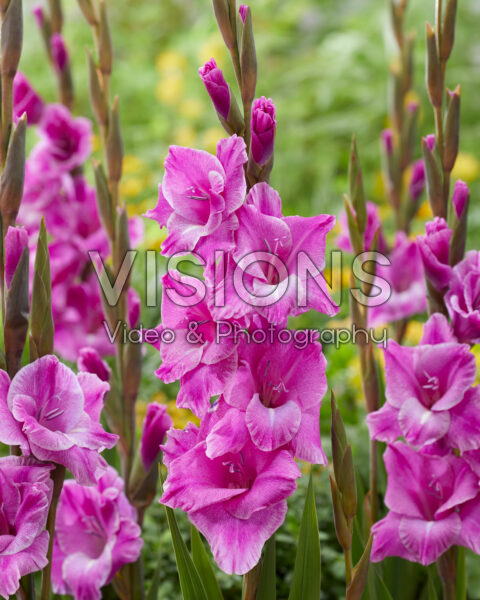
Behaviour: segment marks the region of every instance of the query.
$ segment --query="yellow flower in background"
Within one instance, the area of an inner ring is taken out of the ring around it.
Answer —
[[[480,172],[480,161],[473,155],[459,152],[452,174],[453,178],[462,180],[468,183],[470,183],[478,179]]]
[[[131,178],[122,179],[120,183],[120,194],[128,198],[133,198],[139,196],[142,192],[144,188],[143,182],[140,178],[136,177],[129,177]]]
[[[167,236],[166,228],[160,228],[158,223],[154,222],[149,219],[144,219],[145,225],[145,232],[143,244],[144,247],[150,250],[161,250],[161,245]],[[157,199],[145,201],[146,202],[141,205],[146,204],[147,210],[157,205]],[[143,214],[147,211],[143,211]]]
[[[92,152],[97,152],[101,150],[102,146],[100,139],[100,138],[97,134],[93,134],[91,138],[92,146]]]
[[[174,74],[162,78],[158,83],[156,87],[156,96],[159,101],[170,106],[175,106],[183,95],[185,84],[184,79],[182,75]]]
[[[422,337],[423,333],[423,323],[419,322],[420,321],[411,320],[408,324],[404,339],[404,344],[409,345],[418,345]]]
[[[141,171],[145,169],[145,163],[138,157],[134,155],[125,155],[123,162],[123,171],[124,175],[137,174]]]
[[[202,65],[213,57],[220,69],[222,68],[222,64],[225,60],[227,55],[227,51],[220,33],[219,30],[209,37],[205,43],[198,49],[197,55],[201,64]]]
[[[157,55],[155,63],[156,68],[159,73],[163,74],[168,71],[185,71],[188,65],[188,61],[186,56],[178,51],[174,50],[167,50]]]
[[[433,214],[429,203],[428,200],[424,200],[421,204],[420,206],[417,214],[419,218],[427,220],[432,218]]]
[[[195,147],[196,139],[196,134],[195,130],[192,126],[188,125],[181,125],[173,131],[173,144],[177,145],[189,147]]]
[[[194,120],[198,119],[204,115],[206,111],[206,107],[204,103],[200,100],[193,98],[189,98],[182,101],[178,108],[179,114],[183,117],[187,119]]]
[[[384,175],[382,171],[377,171],[374,176],[373,196],[383,201],[386,199],[386,183]]]
[[[188,422],[193,422],[197,427],[200,423],[199,419],[190,411],[186,409],[182,409],[177,407],[175,400],[169,400],[167,403],[167,413],[171,416],[173,423],[174,427],[182,429],[186,426]]]
[[[474,345],[471,350],[474,355],[475,356],[477,369],[476,370],[477,375],[476,376],[476,383],[480,383],[480,346],[476,345]]]
[[[215,155],[218,141],[222,138],[226,137],[226,132],[220,127],[213,127],[204,131],[202,135],[202,147],[207,151]]]
[[[143,215],[157,203],[153,203],[150,199],[135,203],[127,203],[127,217],[139,216]]]

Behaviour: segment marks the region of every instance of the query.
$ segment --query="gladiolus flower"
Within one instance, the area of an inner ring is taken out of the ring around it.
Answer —
[[[54,466],[36,463],[33,459],[14,456],[0,458],[0,596],[6,600],[18,590],[21,577],[42,569],[48,564],[47,551],[49,535],[45,528],[48,513],[51,500],[53,483],[49,475]],[[2,375],[0,384],[4,392],[6,381]]]
[[[103,360],[98,352],[94,348],[86,347],[79,350],[79,356],[77,360],[77,367],[80,372],[87,372],[96,375],[101,381],[108,382],[111,374],[111,370],[107,362]]]
[[[469,188],[467,184],[459,179],[455,185],[452,197],[452,202],[458,219],[460,220],[462,216],[468,199],[470,194]]]
[[[443,290],[448,287],[451,274],[451,268],[449,262],[449,257],[450,241],[452,232],[443,218],[437,217],[433,221],[426,224],[426,236],[417,236],[418,246],[421,254],[426,275],[433,285],[439,290]]]
[[[26,77],[22,72],[17,72],[14,79],[13,92],[13,116],[15,123],[25,112],[27,115],[27,125],[34,125],[40,122],[44,109],[45,105],[42,99],[36,92]]]
[[[258,165],[263,166],[269,161],[273,153],[276,126],[275,111],[275,106],[272,100],[264,97],[255,100],[252,107],[251,128],[251,151],[253,159]]]
[[[215,61],[212,57],[204,66],[199,69],[199,73],[215,108],[215,109],[223,119],[227,120],[229,115],[231,99],[229,86],[224,77],[222,72],[217,66]]]
[[[479,293],[480,285],[480,252],[473,250],[468,252],[465,258],[452,269],[452,275],[449,290],[445,297],[445,301],[453,326],[455,334],[461,341],[473,344],[480,343],[480,297]]]

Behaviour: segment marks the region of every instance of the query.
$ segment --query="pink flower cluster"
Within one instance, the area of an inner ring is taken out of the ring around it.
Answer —
[[[103,326],[103,315],[98,284],[88,253],[94,249],[106,258],[110,251],[108,239],[100,221],[97,206],[95,189],[88,184],[82,172],[83,165],[90,155],[92,132],[90,121],[82,117],[74,118],[66,107],[58,104],[46,105],[36,93],[22,73],[18,73],[14,82],[14,110],[17,117],[26,111],[29,124],[36,124],[39,141],[32,150],[27,160],[24,193],[18,217],[18,223],[24,226],[29,233],[32,261],[41,220],[44,216],[47,231],[50,236],[49,249],[51,266],[53,314],[55,326],[55,350],[67,360],[75,361],[82,346],[92,346],[105,356],[114,352]],[[131,236],[134,243],[139,241],[142,235],[141,222],[137,219],[131,221]]]
[[[191,409],[201,420],[200,428],[190,425],[183,431],[170,429],[163,451],[168,474],[161,501],[168,506],[185,510],[192,522],[206,536],[218,565],[228,573],[246,574],[258,561],[265,542],[283,522],[287,507],[286,498],[294,492],[300,472],[293,457],[325,465],[327,461],[321,445],[319,429],[320,404],[327,387],[325,372],[326,363],[320,343],[313,341],[300,351],[290,342],[271,341],[268,336],[257,343],[249,339],[249,332],[286,326],[287,318],[313,308],[330,316],[338,310],[328,295],[323,274],[326,236],[334,224],[334,217],[325,214],[310,218],[283,216],[279,194],[266,183],[258,183],[247,193],[244,167],[247,160],[244,141],[235,135],[219,141],[216,156],[195,149],[170,147],[157,207],[146,214],[168,229],[162,253],[197,253],[204,263],[204,282],[171,270],[163,279],[162,328],[176,331],[174,342],[157,344],[163,362],[156,373],[165,383],[181,380],[177,405]],[[241,329],[246,335],[240,339],[224,335],[220,341],[216,335],[218,320]],[[309,274],[298,265],[302,251],[317,265],[317,273]],[[302,306],[297,303],[298,290],[308,299]],[[235,284],[235,278],[242,280],[243,298]]]
[[[379,561],[391,554],[426,565],[433,562],[452,545],[463,545],[479,553],[480,496],[479,491],[480,461],[480,389],[473,385],[476,373],[475,358],[467,344],[459,343],[446,317],[436,312],[425,325],[423,337],[418,347],[404,347],[391,340],[385,350],[386,402],[382,408],[367,417],[371,438],[388,443],[388,447],[384,457],[388,476],[388,482],[385,502],[390,511],[387,516],[373,526],[374,540],[372,550],[372,561]],[[395,441],[402,437],[406,442]]]
[[[58,515],[55,542],[54,582],[58,590],[67,591],[78,600],[94,600],[100,597],[98,589],[110,580],[121,565],[137,560],[141,547],[140,530],[136,522],[136,514],[121,491],[123,483],[100,455],[101,450],[116,445],[118,437],[105,431],[99,422],[104,400],[110,385],[92,373],[82,372],[76,375],[54,356],[47,355],[22,368],[11,381],[5,371],[0,371],[0,442],[21,448],[22,457],[13,456],[0,459],[0,565],[2,573],[0,580],[0,596],[7,598],[18,590],[20,577],[46,567],[49,535],[45,527],[51,501],[53,484],[50,473],[57,464],[70,469],[77,483],[68,480],[63,491]],[[94,562],[96,577],[91,573]]]

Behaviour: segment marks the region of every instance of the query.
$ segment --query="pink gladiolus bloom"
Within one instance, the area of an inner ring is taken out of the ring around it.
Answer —
[[[171,146],[165,164],[165,175],[159,193],[159,202],[155,208],[147,212],[145,216],[157,221],[161,227],[166,226],[168,235],[162,246],[162,252],[168,256],[177,252],[199,250],[197,246],[199,241],[215,232],[225,220],[230,220],[227,229],[233,229],[235,225],[233,214],[243,203],[246,187],[243,164],[247,161],[244,140],[235,135],[218,142],[216,157],[204,151],[176,146]]]
[[[244,343],[239,350],[239,366],[235,375],[228,384],[222,397],[233,412],[226,419],[242,420],[236,413],[244,413],[245,426],[226,442],[226,449],[243,435],[249,435],[253,443],[262,451],[271,451],[288,445],[297,458],[316,464],[326,465],[327,461],[321,445],[319,423],[321,401],[327,389],[327,383],[325,373],[326,363],[320,343],[311,342],[303,349],[296,349],[293,343],[283,343],[276,341],[271,344]],[[207,441],[207,447],[215,438],[215,431]],[[218,427],[221,429],[225,422],[221,420]]]
[[[166,411],[166,405],[162,405],[157,403],[150,403],[147,408],[147,412],[145,417],[140,445],[140,452],[145,470],[148,471],[156,460],[160,451],[160,446],[163,442],[167,432],[173,424],[172,420]]]
[[[80,349],[77,364],[78,372],[85,372],[94,374],[102,381],[108,382],[111,374],[111,370],[107,362],[103,360],[98,352],[94,348],[87,347]]]
[[[113,468],[109,468],[94,487],[84,487],[71,480],[66,481],[61,493],[56,519],[52,567],[52,582],[55,593],[72,595],[75,600],[99,600],[102,596],[100,589],[109,583],[117,572],[123,565],[134,562],[138,559],[142,546],[141,531],[136,521],[136,511],[129,503],[123,491],[124,483]]]
[[[301,474],[291,454],[287,451],[263,452],[249,441],[214,459],[208,458],[205,437],[212,422],[216,420],[215,413],[211,413],[209,419],[202,423],[201,431],[191,424],[184,431],[172,429],[167,433],[167,443],[162,448],[168,473],[161,502],[168,506],[186,511],[190,520],[206,538],[210,545],[214,557],[220,568],[227,573],[245,574],[258,563],[264,543],[283,523],[287,509],[286,498],[292,494],[296,487],[295,481]]]
[[[275,106],[272,100],[264,97],[255,100],[252,107],[251,128],[251,151],[253,159],[257,164],[263,166],[269,161],[273,153],[276,127],[275,110]]]
[[[395,443],[387,448],[384,457],[388,478],[385,502],[390,510],[386,517],[373,525],[372,532],[374,536],[371,557],[372,562],[378,562],[389,556],[398,556],[407,560],[427,565],[432,563],[451,546],[463,545],[478,553],[479,545],[480,502],[478,494],[478,478],[464,460],[452,455],[441,457],[422,454],[401,443]]]
[[[75,119],[66,107],[58,104],[52,104],[45,107],[38,131],[43,141],[36,147],[35,154],[42,153],[53,166],[64,172],[68,172],[82,165],[91,153],[91,143],[92,129],[90,120],[80,117]]]
[[[412,446],[423,447],[441,440],[448,445],[463,451],[480,447],[480,436],[479,395],[476,388],[471,388],[475,378],[476,366],[474,357],[467,344],[458,344],[445,317],[435,313],[426,324],[422,342],[417,347],[404,347],[391,340],[385,350],[386,404],[366,417],[372,439],[392,442],[402,435]]]
[[[52,57],[54,64],[58,71],[63,72],[69,60],[68,50],[67,50],[63,36],[59,33],[55,33],[50,37],[50,42]]]
[[[225,284],[227,302],[222,306],[218,306],[211,310],[217,319],[237,318],[257,313],[273,324],[282,323],[290,315],[299,315],[313,308],[324,314],[333,315],[338,312],[338,308],[330,297],[322,271],[325,265],[325,249],[327,233],[333,228],[335,221],[333,216],[324,214],[309,218],[294,216],[282,217],[281,202],[277,192],[266,183],[258,183],[250,190],[245,203],[236,213],[239,224],[234,236],[235,246],[225,266],[224,279],[215,277],[216,291]],[[208,271],[205,278],[211,285],[214,279]],[[310,267],[318,272],[308,273]]]
[[[162,278],[164,290],[162,301],[162,324],[159,329],[167,328],[175,331],[175,341],[156,345],[160,351],[162,364],[155,374],[166,383],[171,383],[179,379],[181,387],[177,400],[178,407],[188,408],[201,418],[210,407],[210,398],[223,392],[228,381],[234,374],[237,368],[236,345],[231,337],[223,337],[220,344],[216,339],[216,325],[210,312],[206,301],[197,302],[190,307],[177,305],[170,296],[173,292],[184,298],[191,297],[192,285],[195,289],[196,280],[192,277],[182,276],[177,271],[171,271]]]
[[[39,460],[56,463],[66,466],[80,483],[87,485],[95,483],[98,473],[105,469],[106,464],[99,452],[106,448],[112,448],[116,443],[118,436],[105,432],[99,421],[104,398],[110,387],[93,374],[81,373],[77,376],[54,356],[47,355],[22,368],[10,383],[7,373],[0,371],[1,384],[0,393],[0,441],[7,444],[20,446],[24,455],[32,455]]]
[[[469,187],[464,181],[458,180],[455,185],[452,197],[452,201],[456,214],[457,218],[460,220],[463,214],[465,207],[470,195]]]
[[[5,239],[5,278],[7,289],[9,289],[17,267],[23,252],[28,246],[28,235],[26,230],[22,227],[9,227]]]
[[[367,221],[364,236],[364,251],[372,250],[373,242],[378,231],[378,251],[382,253],[387,253],[387,245],[383,236],[382,225],[377,205],[369,201],[366,203],[367,215]],[[353,252],[349,234],[347,218],[345,211],[340,214],[339,221],[341,232],[334,241],[339,249],[349,253]]]
[[[212,57],[204,66],[199,69],[199,73],[215,108],[215,109],[223,119],[227,120],[230,110],[231,99],[229,86],[224,77],[222,72],[217,66],[215,61]]]
[[[53,466],[36,463],[33,459],[14,456],[0,458],[0,595],[7,600],[19,589],[20,577],[43,569],[47,564],[47,550],[49,535],[45,528],[48,513],[51,500],[53,483],[49,475]],[[7,381],[2,376],[0,384],[3,392]]]
[[[432,284],[439,290],[443,290],[448,287],[452,270],[449,263],[450,240],[452,235],[452,232],[443,218],[435,217],[434,221],[426,223],[426,236],[417,236],[418,245],[423,262],[426,275]]]
[[[374,327],[387,323],[400,320],[425,311],[427,307],[423,265],[417,243],[413,240],[409,240],[403,232],[397,232],[395,246],[389,256],[391,266],[377,265],[376,272],[377,276],[388,282],[391,287],[391,296],[387,301],[379,306],[372,306],[369,311],[369,326]]]
[[[453,326],[455,334],[460,341],[475,344],[480,342],[480,252],[473,250],[467,253],[465,258],[453,268],[449,290],[445,297],[445,301]]]
[[[41,98],[36,92],[29,82],[25,75],[21,72],[17,72],[14,79],[13,92],[13,117],[15,123],[25,112],[27,115],[27,126],[38,124],[42,116],[45,104]]]

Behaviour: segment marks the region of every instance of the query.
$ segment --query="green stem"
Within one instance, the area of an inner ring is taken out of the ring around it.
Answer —
[[[442,582],[443,590],[443,600],[456,600],[456,590],[457,568],[457,548],[455,545],[438,558],[437,563],[437,567],[440,578]]]
[[[352,552],[351,548],[344,550],[345,567],[346,577],[346,588],[347,586],[347,589],[351,582],[352,578],[353,563],[352,562]]]
[[[243,594],[243,600],[256,600],[261,571],[261,560],[253,569],[244,575]]]
[[[47,555],[48,565],[43,569],[42,577],[41,600],[50,600],[51,581],[52,559],[56,515],[57,507],[65,476],[65,467],[61,465],[57,465],[51,476],[53,480],[53,489],[52,500],[47,520],[47,524],[46,528],[49,533],[49,541]]]
[[[370,443],[370,507],[372,524],[378,520],[378,445],[375,440],[371,440]]]

